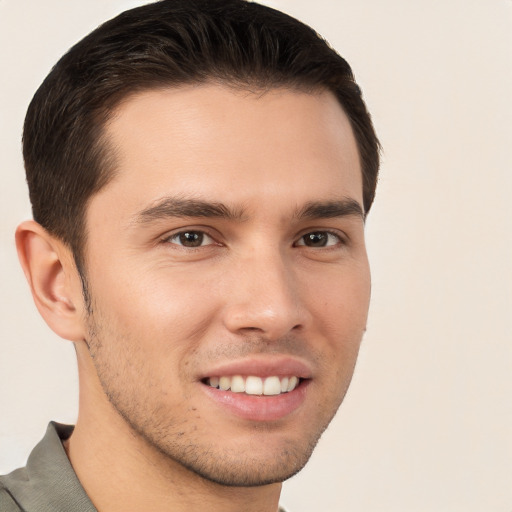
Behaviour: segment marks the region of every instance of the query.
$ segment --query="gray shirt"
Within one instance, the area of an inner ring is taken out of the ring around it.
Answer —
[[[7,475],[0,477],[0,512],[97,512],[81,485],[70,463],[61,441],[67,439],[73,431],[73,427],[50,422],[45,435],[32,451],[28,459],[26,467],[18,469]]]
[[[72,467],[61,442],[70,436],[73,430],[72,426],[50,422],[45,435],[32,451],[28,459],[26,467],[18,469],[7,475],[0,477],[0,512],[97,512],[81,485]],[[280,508],[279,512],[286,512]]]

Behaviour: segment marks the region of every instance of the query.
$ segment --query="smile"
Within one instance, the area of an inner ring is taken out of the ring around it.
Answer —
[[[296,376],[289,376],[285,377],[271,376],[263,378],[256,376],[250,376],[244,377],[240,375],[229,376],[211,377],[205,379],[205,383],[212,387],[225,391],[230,391],[234,393],[244,393],[248,395],[257,395],[274,396],[293,391],[298,386],[300,379]]]

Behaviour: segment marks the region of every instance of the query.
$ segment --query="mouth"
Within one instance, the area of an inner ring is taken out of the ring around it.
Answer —
[[[282,377],[276,376],[272,376],[262,377],[250,375],[246,376],[240,375],[234,375],[232,376],[225,375],[221,376],[214,376],[203,379],[203,383],[213,388],[234,393],[257,396],[277,396],[282,394],[289,393],[296,389],[304,379],[294,375]]]
[[[308,362],[297,358],[284,355],[276,356],[259,355],[240,360],[230,361],[217,365],[201,375],[199,380],[203,392],[221,415],[227,413],[229,418],[233,415],[245,420],[260,422],[273,422],[283,420],[310,402],[307,397],[311,396],[311,389],[314,375]]]

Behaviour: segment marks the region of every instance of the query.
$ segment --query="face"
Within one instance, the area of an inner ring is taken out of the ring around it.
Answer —
[[[129,427],[159,454],[211,481],[229,485],[257,485],[284,480],[302,468],[342,400],[349,385],[366,322],[370,290],[370,280],[363,231],[361,170],[355,140],[345,114],[331,93],[308,94],[279,89],[262,94],[236,91],[215,84],[140,93],[123,103],[106,129],[117,156],[117,176],[90,201],[87,213],[88,234],[86,264],[91,305],[88,323],[90,353],[104,394]]]

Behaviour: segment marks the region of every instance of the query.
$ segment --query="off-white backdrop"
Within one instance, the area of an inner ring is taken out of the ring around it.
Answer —
[[[351,390],[336,420],[327,431],[306,470],[286,484],[282,500],[292,511],[411,512],[511,512],[512,508],[512,130],[512,0],[270,0],[266,3],[291,13],[315,27],[350,61],[363,90],[385,150],[377,200],[368,222],[367,233],[373,272],[373,297],[369,325]],[[73,423],[78,405],[74,355],[71,344],[57,338],[38,317],[17,262],[13,241],[15,225],[30,215],[20,150],[21,125],[30,97],[56,60],[69,46],[110,16],[144,1],[114,0],[0,0],[0,474],[24,463],[31,446],[41,437],[49,419]]]

